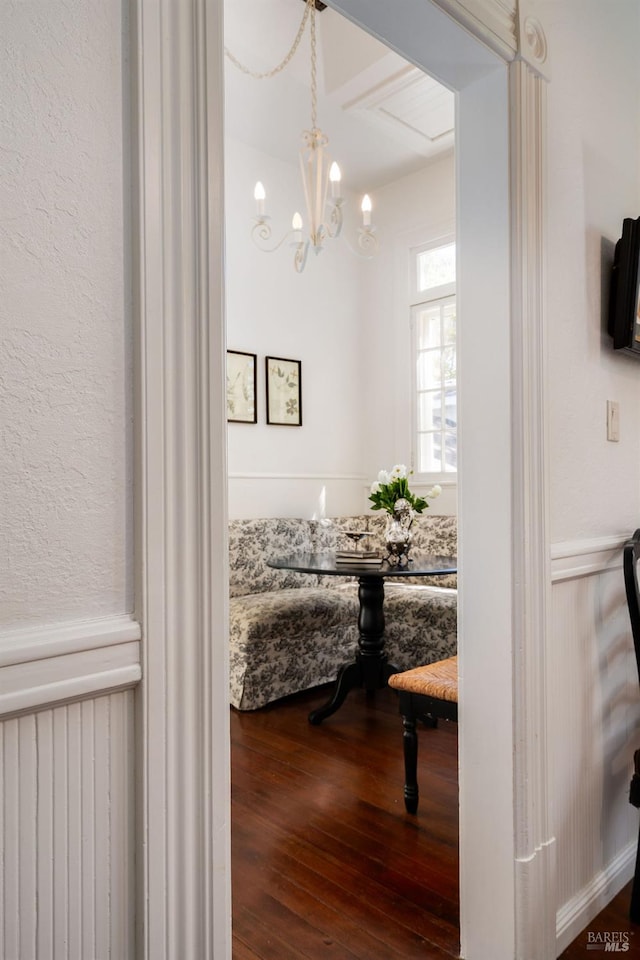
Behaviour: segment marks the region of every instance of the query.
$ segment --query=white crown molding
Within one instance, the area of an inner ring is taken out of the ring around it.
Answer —
[[[0,631],[0,667],[69,654],[121,644],[140,639],[141,633],[140,625],[129,615],[118,616],[93,620],[74,621],[62,623],[40,624]]]
[[[548,50],[545,32],[541,22],[527,11],[528,4],[522,0],[432,0],[437,5],[508,62],[518,58],[528,63],[531,69],[547,78],[548,62]]]
[[[510,65],[512,212],[512,434],[514,475],[513,492],[514,644],[514,744],[515,836],[516,956],[554,956],[555,939],[555,839],[550,821],[549,752],[547,748],[546,651],[550,612],[549,542],[546,491],[548,487],[545,420],[544,240],[545,165],[545,83],[520,59]]]
[[[517,0],[433,0],[433,2],[503,58],[508,61],[514,59],[518,51],[517,20]]]
[[[136,316],[138,320],[136,424],[137,436],[136,538],[138,563],[137,614],[143,628],[143,673],[138,702],[138,901],[139,937],[136,955],[147,960],[191,957],[208,960],[230,956],[229,749],[228,680],[226,653],[212,663],[213,650],[225,649],[227,589],[226,568],[226,432],[224,392],[224,333],[222,287],[223,240],[222,1],[214,0],[137,0],[135,23],[135,62],[137,126]]]

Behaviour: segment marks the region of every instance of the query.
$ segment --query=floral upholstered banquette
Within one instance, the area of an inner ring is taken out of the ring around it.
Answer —
[[[230,701],[239,710],[254,710],[276,699],[334,680],[341,665],[352,659],[357,644],[359,603],[355,578],[302,574],[268,567],[270,557],[328,551],[352,545],[344,535],[344,530],[371,530],[367,545],[382,550],[385,516],[373,513],[355,517],[314,520],[276,518],[231,520],[229,526],[230,596]],[[456,578],[408,578],[398,581],[386,580],[384,605],[386,648],[389,660],[403,670],[456,654]],[[451,556],[457,554],[456,518],[421,515],[413,524],[413,548],[422,552]]]

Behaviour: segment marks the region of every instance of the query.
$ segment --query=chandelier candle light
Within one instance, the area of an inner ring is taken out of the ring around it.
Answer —
[[[272,230],[266,210],[266,193],[264,185],[259,180],[255,186],[256,216],[251,238],[263,252],[276,252],[288,239],[294,250],[294,266],[297,272],[304,271],[310,247],[317,256],[327,241],[338,238],[342,232],[344,199],[341,194],[341,172],[337,162],[331,162],[326,150],[328,138],[317,125],[317,94],[316,13],[315,0],[306,0],[305,12],[296,37],[288,54],[276,68],[263,74],[255,74],[244,67],[225,49],[227,56],[244,72],[259,79],[275,75],[287,65],[299,45],[307,20],[310,22],[311,70],[311,129],[303,131],[300,164],[306,211],[307,236],[302,235],[306,225],[299,211],[293,214],[290,231],[272,246]],[[361,202],[362,224],[357,233],[357,251],[347,245],[356,254],[369,260],[377,252],[378,242],[371,221],[372,202],[366,193]]]

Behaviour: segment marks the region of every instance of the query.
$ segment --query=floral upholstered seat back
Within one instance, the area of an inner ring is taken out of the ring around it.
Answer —
[[[260,519],[230,520],[229,525],[230,598],[256,593],[318,585],[318,576],[311,574],[302,574],[284,570],[278,570],[268,566],[267,562],[270,558],[312,552],[310,522],[300,519],[264,518]]]
[[[411,546],[409,556],[414,553],[457,557],[457,518],[452,516],[434,516],[427,513],[415,516],[411,528]],[[372,532],[370,542],[373,547],[384,551],[385,530],[387,515],[382,513],[376,513],[369,516],[369,528]],[[442,577],[425,577],[402,579],[404,583],[412,582],[450,588],[457,588],[457,577],[453,575]]]

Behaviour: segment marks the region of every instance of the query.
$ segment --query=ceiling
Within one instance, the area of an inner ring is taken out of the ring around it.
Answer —
[[[329,136],[329,154],[339,162],[346,187],[359,191],[373,189],[423,167],[425,163],[454,147],[454,94],[331,9],[316,14],[317,32],[318,126]],[[258,80],[246,75],[225,57],[226,125],[228,134],[285,161],[295,161],[300,144],[301,131],[311,126],[309,25],[290,64],[273,78]],[[278,64],[290,49],[305,11],[302,0],[225,0],[225,47],[252,72],[266,72]]]

